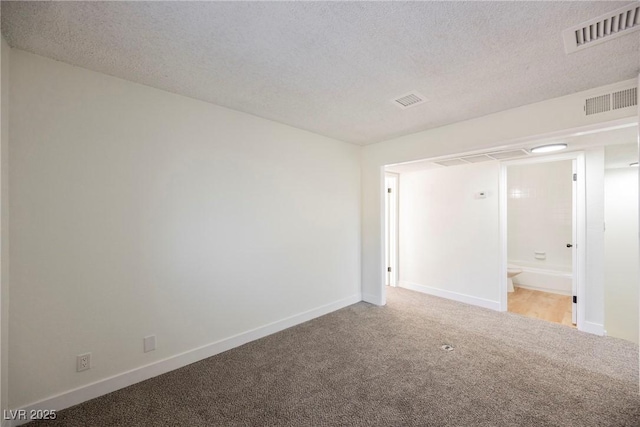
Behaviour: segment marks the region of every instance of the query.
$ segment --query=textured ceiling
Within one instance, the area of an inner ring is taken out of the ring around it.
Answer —
[[[2,2],[2,32],[11,46],[85,68],[232,108],[349,142],[367,144],[635,77],[640,69],[640,31],[566,56],[560,31],[629,2],[250,2]],[[415,89],[430,100],[426,103],[403,111],[390,100]]]

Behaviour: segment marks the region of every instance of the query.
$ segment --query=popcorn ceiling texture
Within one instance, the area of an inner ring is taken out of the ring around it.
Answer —
[[[378,3],[346,2],[283,2],[2,2],[2,32],[11,46],[96,71],[235,109],[348,142],[367,144],[635,77],[640,69],[640,33],[634,33],[570,55],[565,55],[560,31],[623,5],[629,2],[382,2]],[[427,103],[402,111],[391,100],[415,89],[430,99]]]

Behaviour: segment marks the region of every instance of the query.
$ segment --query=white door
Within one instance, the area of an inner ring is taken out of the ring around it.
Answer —
[[[393,286],[397,286],[398,272],[398,187],[398,175],[392,174],[386,174],[385,177],[385,242],[386,278],[386,285]]]

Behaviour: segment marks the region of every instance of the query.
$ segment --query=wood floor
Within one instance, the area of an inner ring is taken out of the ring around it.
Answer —
[[[526,316],[540,319],[569,326],[573,326],[571,312],[571,297],[567,296],[515,287],[515,292],[508,293],[508,311]]]

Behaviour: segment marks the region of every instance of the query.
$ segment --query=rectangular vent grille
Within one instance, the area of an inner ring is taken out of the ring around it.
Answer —
[[[468,164],[468,163],[460,159],[453,159],[449,160],[445,160],[434,162],[435,163],[442,166],[448,166],[446,167]]]
[[[473,155],[475,156],[461,157],[460,159],[466,162],[473,163],[478,163],[482,162],[496,160],[486,155]]]
[[[525,150],[519,149],[517,150],[505,151],[499,152],[495,152],[487,153],[487,155],[494,159],[498,160],[502,160],[515,158],[522,157],[528,155],[528,154]]]
[[[640,5],[636,2],[628,5],[563,31],[563,39],[566,53],[571,53],[630,33],[640,29]]]
[[[426,102],[425,97],[415,91],[401,96],[393,100],[394,104],[398,106],[403,109],[415,106]]]
[[[476,154],[462,157],[443,159],[432,163],[442,166],[449,167],[453,166],[466,165],[488,161],[504,160],[525,157],[530,154],[524,149],[517,149],[515,150],[493,152]]]
[[[586,115],[590,115],[610,111],[610,103],[611,95],[607,94],[603,95],[586,99],[585,104],[585,109]]]
[[[612,96],[612,109],[614,110],[618,109],[625,108],[637,105],[637,88],[628,89],[613,93]]]
[[[632,88],[626,89],[612,93],[586,99],[584,109],[586,115],[591,115],[624,108],[631,107],[637,105],[637,88]]]

